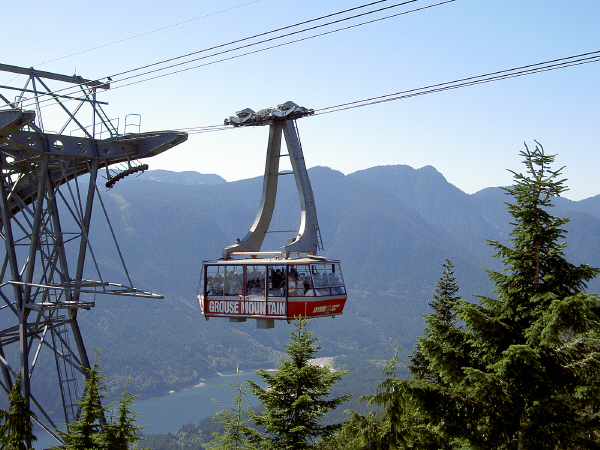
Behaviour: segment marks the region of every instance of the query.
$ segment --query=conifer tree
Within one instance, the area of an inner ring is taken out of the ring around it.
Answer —
[[[249,450],[257,448],[250,442],[250,438],[256,439],[258,435],[256,431],[247,425],[251,420],[250,415],[250,405],[247,396],[248,388],[248,384],[240,382],[239,371],[239,366],[236,366],[236,371],[237,383],[228,383],[226,384],[233,387],[232,391],[234,395],[233,400],[233,407],[223,406],[217,399],[212,400],[223,408],[215,416],[212,421],[222,425],[226,428],[224,433],[213,433],[213,439],[210,443],[208,448],[216,450]]]
[[[378,386],[375,394],[361,397],[360,402],[367,402],[369,406],[378,406],[381,410],[363,415],[352,410],[348,411],[351,417],[350,421],[344,425],[341,435],[342,439],[347,438],[343,448],[350,448],[359,450],[394,450],[412,448],[421,433],[422,425],[412,410],[410,398],[401,394],[404,390],[403,385],[405,381],[396,376],[396,368],[398,364],[398,350],[393,357],[389,360],[383,372],[386,377]]]
[[[446,259],[442,266],[444,268],[442,277],[438,281],[432,300],[428,302],[433,313],[424,316],[426,323],[426,327],[424,331],[425,336],[418,339],[415,349],[409,357],[411,363],[407,367],[415,380],[426,381],[439,384],[443,383],[436,366],[436,359],[442,355],[446,358],[449,352],[455,353],[458,347],[457,341],[465,338],[460,329],[456,329],[456,308],[460,299],[458,295],[459,288],[454,277],[454,265],[450,260]],[[458,363],[462,358],[456,358]]]
[[[104,448],[115,450],[128,450],[129,444],[136,443],[142,439],[137,434],[145,427],[136,425],[136,418],[138,414],[131,410],[134,400],[139,396],[128,393],[129,379],[127,382],[125,390],[117,400],[116,417],[112,416],[108,422],[102,426],[102,433],[101,437]]]
[[[64,448],[67,450],[77,450],[98,449],[102,448],[103,440],[103,433],[102,426],[106,423],[105,416],[105,409],[102,404],[102,399],[106,397],[104,392],[106,388],[105,381],[106,377],[101,374],[101,368],[97,362],[98,354],[96,354],[96,359],[91,369],[87,369],[87,374],[83,397],[77,402],[80,406],[80,414],[68,427],[68,432],[58,432],[59,436],[64,440]],[[52,447],[57,450],[60,447]]]
[[[264,448],[282,450],[299,450],[311,447],[313,439],[331,435],[340,425],[321,425],[320,420],[328,411],[336,408],[350,397],[329,398],[331,386],[344,375],[346,371],[331,373],[328,367],[320,367],[310,364],[310,361],[320,348],[315,344],[318,340],[306,329],[311,322],[299,316],[295,321],[295,331],[291,331],[291,342],[285,346],[289,360],[283,360],[279,370],[273,374],[263,370],[257,372],[266,383],[267,387],[263,389],[257,383],[250,381],[250,388],[265,409],[264,413],[256,415],[254,419],[255,423],[266,431],[260,443]]]
[[[33,441],[38,439],[33,434],[33,426],[32,419],[35,419],[35,415],[30,411],[25,398],[21,392],[21,375],[18,375],[8,396],[10,406],[8,411],[0,410],[0,418],[3,422],[0,426],[0,448],[7,450],[27,450]]]
[[[57,432],[64,442],[64,447],[52,447],[56,450],[63,448],[67,450],[87,450],[91,449],[108,450],[127,450],[130,443],[135,443],[142,439],[137,437],[137,433],[145,427],[134,424],[137,414],[131,411],[132,404],[137,396],[129,393],[126,388],[117,402],[116,417],[110,406],[102,406],[102,400],[106,397],[104,393],[106,389],[105,382],[106,378],[102,373],[102,369],[97,361],[99,353],[96,353],[96,359],[91,369],[87,369],[87,375],[84,394],[78,402],[80,409],[79,416],[69,425],[66,433],[61,431]]]
[[[398,364],[398,351],[384,369],[385,380],[378,386],[375,394],[361,397],[360,401],[367,401],[370,406],[378,406],[380,410],[364,415],[350,410],[351,419],[344,427],[343,431],[329,444],[331,448],[348,448],[364,450],[405,449],[449,449],[453,448],[451,443],[441,436],[437,427],[433,425],[422,415],[409,395],[403,393],[410,391],[408,381],[397,377],[395,372]],[[462,332],[456,325],[456,308],[460,299],[451,261],[447,259],[442,265],[444,269],[432,299],[429,303],[433,313],[425,315],[426,326],[424,336],[419,338],[416,348],[409,357],[411,364],[407,365],[415,381],[440,386],[444,385],[443,377],[440,373],[440,359],[443,365],[454,358],[459,365],[462,358],[456,356],[460,348],[456,343],[465,338]]]
[[[449,386],[444,375],[449,371],[456,373],[469,361],[465,357],[463,350],[466,337],[461,327],[457,327],[457,308],[461,299],[458,295],[459,288],[454,277],[454,266],[450,260],[446,259],[442,266],[444,268],[442,276],[438,282],[432,300],[428,302],[432,312],[424,316],[426,324],[423,337],[419,337],[414,351],[409,357],[411,362],[408,366],[415,383],[424,383],[436,386],[436,389],[444,389]],[[453,440],[443,436],[437,426],[429,422],[426,416],[420,414],[420,410],[410,403],[409,397],[404,399],[408,405],[403,412],[406,421],[406,417],[410,417],[414,430],[413,442],[418,444],[417,448],[448,449],[453,448]],[[398,392],[406,390],[404,386],[399,388]]]
[[[586,286],[600,271],[585,264],[577,266],[568,262],[563,253],[565,232],[561,227],[568,221],[551,215],[552,199],[567,190],[558,170],[552,170],[554,156],[546,155],[539,143],[533,151],[526,147],[522,153],[527,174],[513,172],[515,185],[506,189],[515,201],[507,206],[513,219],[509,245],[491,241],[506,269],[502,272],[488,272],[495,285],[495,297],[480,297],[480,304],[458,301],[457,317],[464,321],[463,329],[451,333],[446,348],[456,347],[454,353],[429,353],[428,368],[439,375],[441,383],[415,381],[407,385],[407,392],[430,422],[449,439],[464,439],[466,447],[476,449],[530,449],[541,448],[564,449],[595,448],[600,447],[599,401],[596,395],[600,370],[600,321],[594,310],[598,302],[597,296],[585,293]]]

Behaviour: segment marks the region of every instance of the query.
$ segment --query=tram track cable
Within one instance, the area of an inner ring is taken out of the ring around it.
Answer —
[[[314,116],[381,103],[424,95],[437,92],[512,78],[579,65],[600,61],[600,51],[595,51],[518,67],[455,80],[426,86],[420,88],[401,91],[390,94],[349,102],[327,107],[316,109]],[[184,131],[190,134],[196,134],[233,129],[223,125],[212,125],[210,126],[191,127],[179,129],[173,131]],[[253,53],[288,44],[285,43],[252,52]],[[419,9],[435,6],[448,2],[444,2],[427,6]],[[350,27],[355,27],[366,23],[351,25]],[[317,36],[312,36],[301,39],[308,39]],[[147,80],[140,80],[135,83],[143,82]],[[411,10],[399,14],[415,11]],[[207,64],[214,64],[214,61]],[[373,20],[383,20],[383,18]],[[189,71],[191,68],[184,69]],[[239,57],[244,55],[235,55]],[[162,74],[165,76],[170,74]]]
[[[336,112],[392,101],[398,100],[470,86],[492,82],[575,66],[596,62],[600,62],[600,50],[551,60],[488,73],[484,74],[426,86],[419,88],[400,91],[393,93],[321,108],[314,110],[314,114],[306,117],[311,117]],[[228,126],[220,125],[191,127],[174,131],[185,131],[191,134],[195,134],[228,129],[237,129]]]
[[[169,69],[203,59],[205,59],[256,45],[297,34],[313,29],[330,25],[342,21],[358,17],[415,2],[420,0],[405,0],[399,3],[349,17],[307,28],[244,45],[176,63],[168,66],[156,68],[142,73],[134,73],[136,72],[191,56],[207,52],[243,42],[253,39],[314,22],[389,1],[390,0],[377,0],[372,2],[321,16],[311,19],[232,41],[163,60],[120,72],[92,81],[100,83],[108,81],[112,84],[120,83],[131,79]],[[84,84],[66,87],[44,95],[63,93],[61,95],[73,94]],[[117,87],[119,88],[159,78],[159,75]],[[234,58],[225,58],[221,60],[184,69],[189,70],[218,62],[222,62]],[[161,75],[160,77],[181,72],[185,70],[180,70]],[[49,98],[38,102],[43,103],[49,102],[53,99]],[[235,57],[245,56],[254,52],[248,52]],[[129,75],[120,79],[114,79],[124,75]],[[260,50],[265,51],[276,46]],[[24,105],[24,107],[33,106],[33,102],[31,105]]]
[[[85,53],[103,48],[148,35],[182,25],[198,20],[213,16],[249,5],[255,3],[262,1],[263,0],[254,0],[235,6],[210,13],[180,22],[165,26],[155,29],[103,44],[49,60],[36,64],[32,66],[38,67],[49,63],[62,60],[67,58]],[[19,74],[3,84],[8,84],[10,83],[20,76]]]
[[[328,14],[283,27],[245,37],[192,52],[163,60],[111,75],[111,78],[124,75],[158,65],[167,63],[198,54],[247,41],[253,39],[269,35],[275,33],[311,23],[331,17],[361,9],[373,5],[389,1],[390,0],[377,0],[372,2],[355,7]],[[406,0],[400,3],[381,9],[387,9],[403,5],[407,3],[411,3],[420,0]],[[285,35],[258,42],[249,45],[254,45],[265,42],[269,40],[287,36]],[[380,10],[375,10],[360,14],[362,15],[369,14]],[[305,31],[307,29],[294,32],[294,34]],[[348,20],[355,17],[349,17],[341,20]],[[155,69],[157,70],[163,70],[170,67]],[[323,24],[319,26],[324,26],[329,24]],[[187,61],[180,64],[187,64]]]
[[[420,0],[406,0],[395,4],[317,25],[240,46],[176,63],[168,66],[156,68],[142,73],[133,74],[120,79],[112,79],[120,76],[130,74],[151,67],[220,48],[295,27],[378,4],[390,0],[379,0],[373,2],[322,16],[312,19],[233,41],[164,60],[93,80],[98,83],[121,83],[131,79],[188,64],[193,62],[276,40],[354,19],[419,1]],[[193,69],[264,51],[302,41],[376,22],[440,5],[457,1],[455,0],[446,0],[441,2],[410,10],[401,12],[343,27],[314,35],[270,46],[260,49],[205,63],[132,82],[111,89],[120,88]],[[47,96],[72,94],[81,85],[76,85],[42,94]],[[30,104],[23,105],[24,108],[36,105],[32,99]],[[52,97],[37,102],[44,103],[52,101]]]
[[[197,17],[185,20],[184,21],[161,27],[124,38],[76,52],[74,53],[46,61],[38,64],[38,66],[61,60],[74,56],[92,51],[113,45],[134,39],[165,30],[192,22],[214,16],[226,12],[230,11],[262,1],[263,0],[253,0],[248,2],[210,13],[205,14]]]
[[[547,61],[494,72],[484,74],[431,85],[415,89],[406,90],[384,95],[323,108],[315,109],[314,116],[365,106],[438,92],[497,81],[574,66],[586,64],[600,61],[600,51],[596,51]]]
[[[231,56],[181,69],[131,82],[117,87],[115,89],[121,88],[186,71],[250,55],[319,37],[373,23],[414,12],[456,1],[457,0],[445,0],[440,2],[422,7],[386,16],[331,30],[281,43]],[[180,63],[117,80],[121,82],[141,76],[187,64],[204,59],[217,56],[256,45],[287,37],[344,21],[356,18],[360,16],[373,13],[369,12],[358,15],[315,26],[289,33],[284,35],[271,38],[204,56]],[[393,7],[402,6],[419,0],[408,0],[401,3],[374,11],[377,12]]]

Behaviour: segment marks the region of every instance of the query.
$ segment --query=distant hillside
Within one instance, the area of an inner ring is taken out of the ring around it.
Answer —
[[[357,179],[389,192],[419,214],[431,224],[437,228],[445,231],[453,242],[468,252],[476,260],[480,263],[488,263],[490,252],[486,245],[485,239],[496,239],[500,237],[496,228],[481,212],[480,204],[474,199],[449,183],[435,168],[428,166],[415,170],[408,166],[380,166],[354,173],[348,176]]]
[[[198,185],[202,184],[207,185],[216,185],[226,183],[226,180],[215,174],[201,174],[197,172],[190,171],[178,172],[173,172],[165,170],[150,170],[145,173],[144,177],[149,180],[186,185]]]
[[[225,320],[205,320],[199,312],[196,297],[201,261],[220,257],[222,247],[245,235],[254,220],[261,195],[262,177],[226,183],[221,177],[185,172],[149,171],[134,179],[123,179],[102,196],[134,285],[165,295],[165,300],[137,300],[107,297],[96,298],[96,307],[79,315],[89,353],[103,347],[102,364],[117,390],[129,375],[132,393],[161,393],[195,383],[203,375],[234,369],[238,362],[243,369],[276,366],[291,328],[285,323],[278,323],[274,330],[257,330],[254,323],[231,324]],[[392,356],[397,346],[405,359],[423,329],[423,317],[440,274],[444,257],[453,260],[462,297],[471,300],[474,294],[489,295],[492,288],[484,270],[501,268],[486,240],[506,241],[510,228],[504,201],[511,200],[498,188],[489,188],[469,196],[448,182],[432,167],[385,166],[363,170],[346,176],[327,167],[315,167],[309,171],[317,206],[320,226],[327,255],[341,260],[349,297],[343,317],[315,320],[312,327],[323,349],[320,356],[339,356],[338,361],[359,361],[372,365]],[[570,216],[567,253],[572,262],[600,266],[600,232],[599,197],[578,202],[560,201],[555,213]],[[110,235],[95,211],[91,240],[97,261],[105,280],[122,280],[124,275],[115,263],[120,258],[108,240]],[[298,194],[292,177],[282,177],[271,229],[296,230],[299,222]],[[287,236],[273,233],[263,249],[278,249]],[[590,288],[599,290],[596,281]],[[379,374],[379,366],[371,367]]]

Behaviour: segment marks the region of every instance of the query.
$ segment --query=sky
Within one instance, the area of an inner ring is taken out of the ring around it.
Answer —
[[[127,86],[143,77],[123,82],[121,72],[365,4],[367,0],[172,0],[168,2],[109,0],[96,4],[71,0],[35,0],[24,2],[0,0],[3,22],[15,26],[13,32],[4,34],[0,63],[93,79],[114,78],[110,90],[98,94],[110,119],[119,119],[121,131],[127,114],[141,114],[141,132],[221,125],[225,118],[246,107],[256,110],[289,101],[317,110],[344,103],[564,57],[600,50],[600,3],[596,0],[458,0],[369,24],[210,64],[216,58],[197,61],[203,66]],[[346,174],[378,165],[434,166],[450,182],[468,194],[487,187],[511,184],[512,176],[508,169],[523,171],[519,151],[540,141],[548,154],[557,154],[555,168],[566,166],[563,172],[570,190],[563,195],[575,201],[600,194],[600,178],[597,174],[600,160],[600,62],[326,114],[319,114],[297,120],[307,167],[326,166]],[[217,174],[229,181],[261,176],[264,170],[268,127],[247,127],[215,132],[190,134],[187,142],[147,161],[149,168]],[[395,9],[330,26],[327,30],[437,3],[430,0],[418,0]],[[43,107],[42,114],[46,131],[57,130],[64,119],[56,109]],[[26,77],[0,71],[0,85],[21,86]],[[370,8],[390,6],[400,1],[386,1]],[[53,90],[65,86],[48,82]]]

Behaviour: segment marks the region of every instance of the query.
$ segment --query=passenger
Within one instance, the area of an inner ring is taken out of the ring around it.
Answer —
[[[321,275],[317,273],[314,277],[315,281],[315,286],[320,287],[327,286],[328,284],[326,274],[324,273]]]
[[[295,269],[291,269],[289,272],[288,277],[287,288],[288,286],[288,295],[293,297],[298,296],[298,290],[297,292],[298,282],[298,277],[297,273]]]
[[[217,293],[215,294],[219,295],[223,295],[224,289],[224,279],[222,275],[218,275],[217,280],[217,287],[216,285]]]
[[[307,293],[311,287],[305,275],[306,274],[301,274],[300,277],[299,282],[298,295],[301,296],[307,295]]]
[[[281,270],[282,269],[275,269],[277,270],[272,269],[271,272],[271,289],[276,290],[276,291],[281,289],[282,287],[282,283],[284,283],[284,275]],[[281,295],[283,296],[285,292],[281,291]]]
[[[286,287],[287,289],[286,283],[283,279],[280,284],[280,292],[282,297],[285,297],[286,293]]]
[[[249,294],[252,295],[260,295],[261,293],[260,287],[257,279],[253,280],[252,285],[249,291]]]
[[[230,289],[231,295],[241,295],[243,294],[242,287],[242,279],[241,275],[236,272],[234,272],[231,278],[231,285]]]
[[[311,274],[307,274],[307,277],[305,277],[305,296],[309,297],[313,297],[315,296],[315,292],[314,288],[312,284],[312,279],[310,275]]]
[[[298,296],[300,297],[305,295],[305,279],[303,280],[304,275],[300,275],[300,276],[296,283],[296,296]]]
[[[343,284],[339,278],[335,275],[333,275],[333,278],[331,282],[331,285],[336,287],[332,287],[332,290],[333,294],[345,294]]]
[[[270,290],[275,290],[279,288],[280,286],[280,279],[279,279],[277,271],[275,269],[271,269],[270,276]]]
[[[209,277],[207,277],[205,288],[206,295],[213,295],[213,289],[214,291],[213,283],[213,279],[210,275]]]

